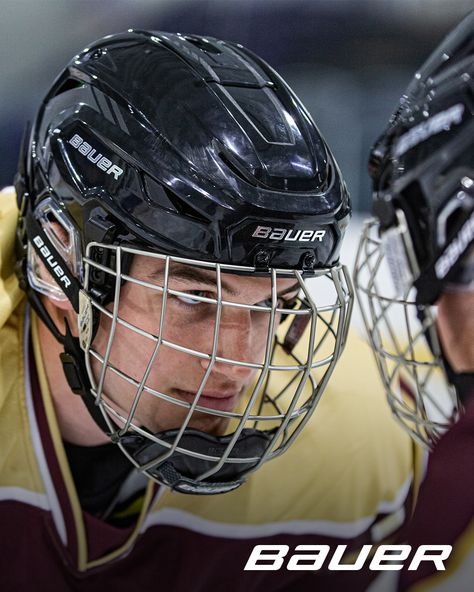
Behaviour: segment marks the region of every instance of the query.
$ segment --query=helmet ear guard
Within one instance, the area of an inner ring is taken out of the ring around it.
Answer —
[[[24,213],[20,216],[24,219],[19,225],[20,230],[24,225],[28,239],[25,251],[26,259],[21,266],[26,272],[27,283],[36,291],[44,294],[58,302],[69,300],[74,310],[78,313],[79,305],[79,291],[81,287],[80,273],[81,265],[80,248],[75,230],[53,205],[51,200],[47,199],[39,204],[39,207],[32,211],[31,200],[27,199]]]
[[[32,288],[57,302],[63,302],[69,298],[61,286],[69,287],[69,279],[65,274],[65,267],[80,283],[82,276],[82,261],[80,237],[75,227],[64,212],[59,209],[51,197],[47,197],[36,206],[32,214],[37,221],[43,233],[37,234],[28,241],[27,252],[27,279]],[[53,246],[58,258],[54,258],[52,251]]]

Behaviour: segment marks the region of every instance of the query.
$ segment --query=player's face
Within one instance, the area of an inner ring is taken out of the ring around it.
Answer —
[[[183,295],[167,295],[162,331],[163,340],[149,370],[146,386],[165,395],[188,403],[192,402],[210,363],[209,359],[196,356],[176,348],[187,348],[210,355],[213,350],[217,304],[196,300],[195,295],[217,299],[216,273],[212,270],[172,263],[170,267],[168,289],[183,292]],[[270,313],[223,305],[217,343],[217,357],[255,364],[263,363],[270,321]],[[223,362],[214,362],[198,404],[203,407],[220,411],[232,411],[255,376],[256,369]],[[138,383],[142,380],[156,349],[156,342],[121,323],[116,326],[109,357],[109,364]],[[163,299],[161,292],[126,281],[121,289],[118,316],[124,321],[156,337],[160,334]],[[189,409],[162,399],[144,390],[135,411],[133,422],[154,432],[180,427]],[[241,304],[271,306],[271,279],[222,274],[222,300]],[[126,378],[109,368],[106,373],[103,390],[105,399],[124,417],[128,417],[137,388]],[[134,278],[163,286],[165,281],[165,266],[163,261],[136,255],[130,274]],[[203,412],[195,411],[188,426],[215,434],[223,434],[228,423],[227,419]],[[277,280],[278,307],[282,307],[297,295],[299,289],[296,279]],[[102,355],[105,353],[111,331],[111,320],[102,315],[100,326],[92,347]],[[94,372],[98,380],[102,366],[97,360],[94,364]],[[275,324],[280,321],[277,314]]]
[[[437,326],[444,351],[452,368],[457,372],[474,372],[474,341],[471,337],[474,333],[474,291],[444,292],[438,302]]]

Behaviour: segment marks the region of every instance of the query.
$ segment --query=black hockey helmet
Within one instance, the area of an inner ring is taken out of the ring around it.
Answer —
[[[241,46],[210,38],[138,31],[103,38],[79,54],[59,76],[41,106],[32,131],[26,166],[36,204],[46,190],[55,193],[80,230],[84,244],[97,239],[106,223],[109,236],[130,234],[134,241],[160,251],[189,258],[237,264],[308,269],[330,266],[338,260],[341,239],[350,211],[349,197],[336,163],[307,111],[285,82],[266,63]]]
[[[403,96],[385,131],[373,147],[369,162],[369,170],[374,182],[374,212],[379,220],[382,232],[398,225],[400,214],[405,218],[413,252],[407,254],[411,278],[417,290],[417,303],[428,304],[434,303],[444,288],[451,283],[469,284],[474,281],[474,262],[467,255],[471,249],[474,238],[474,15],[473,12],[454,29],[431,55],[414,77]]]
[[[363,230],[355,271],[355,281],[366,325],[393,413],[416,439],[430,445],[457,419],[462,401],[472,391],[474,375],[467,373],[456,373],[451,367],[439,341],[435,322],[436,314],[432,306],[446,290],[473,289],[474,275],[474,11],[456,27],[430,56],[410,82],[386,128],[372,149],[369,161],[369,172],[373,180],[373,211],[375,218]],[[384,272],[384,262],[392,274],[393,289]]]

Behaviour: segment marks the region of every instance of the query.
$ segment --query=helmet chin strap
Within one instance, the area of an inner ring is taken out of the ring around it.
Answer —
[[[26,291],[29,302],[41,320],[51,332],[55,338],[64,348],[64,352],[60,354],[60,358],[65,376],[70,387],[73,393],[80,395],[90,414],[100,429],[108,435],[110,432],[109,428],[104,418],[91,393],[91,387],[87,372],[83,358],[83,353],[80,347],[79,339],[73,336],[70,329],[68,321],[65,319],[66,330],[65,335],[61,334],[45,307],[38,293],[27,286]]]
[[[66,333],[64,337],[64,352],[60,354],[60,358],[67,381],[73,393],[80,395],[91,416],[99,428],[109,436],[111,435],[109,427],[104,417],[91,392],[91,386],[84,360],[84,356],[80,346],[79,339],[73,336],[70,330],[69,324],[66,319]]]

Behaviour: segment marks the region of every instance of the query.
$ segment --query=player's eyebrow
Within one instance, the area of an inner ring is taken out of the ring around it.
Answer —
[[[215,273],[207,271],[207,270],[195,267],[181,265],[177,266],[172,266],[169,273],[170,277],[179,279],[189,283],[198,283],[207,285],[214,288],[216,287]],[[233,296],[237,296],[237,293],[225,279],[225,274],[221,274],[221,288]],[[300,285],[297,281],[295,284],[277,293],[278,298],[290,293],[299,291]],[[162,281],[164,278],[164,270],[158,270],[151,273],[150,278]]]
[[[189,283],[199,283],[209,285],[207,286],[216,288],[216,274],[200,268],[181,265],[179,266],[171,266],[170,271],[170,277],[179,279]],[[237,294],[233,288],[225,280],[221,274],[221,287],[232,295],[236,295]],[[163,272],[158,272],[159,276],[163,277]]]

